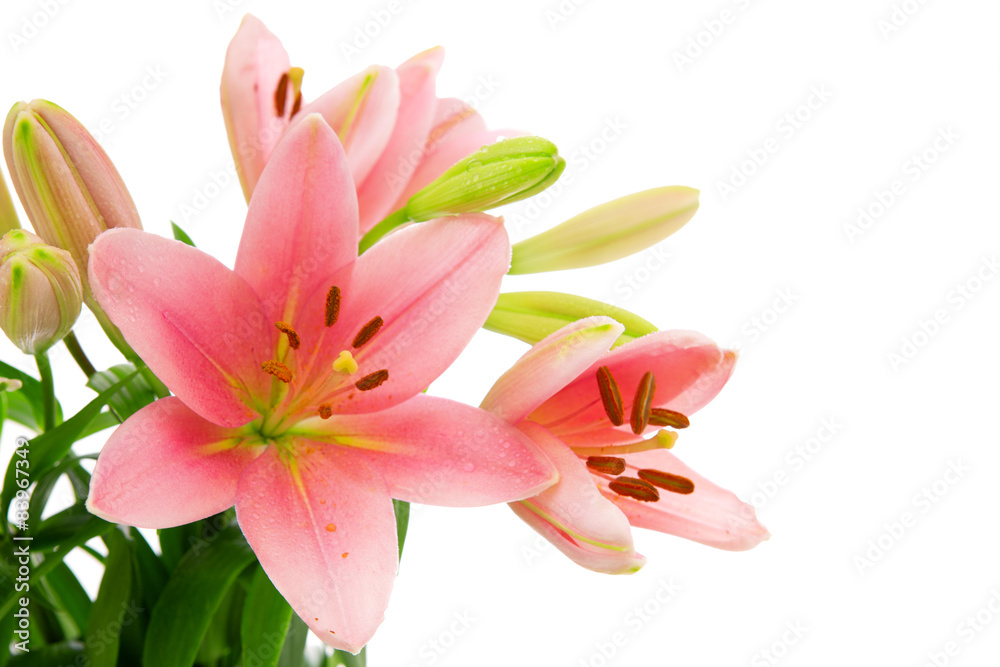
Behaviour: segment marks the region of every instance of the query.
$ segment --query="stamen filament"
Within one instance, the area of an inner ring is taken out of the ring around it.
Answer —
[[[597,372],[597,380],[602,402],[606,413],[611,422],[616,426],[621,426],[624,422],[624,412],[622,399],[619,388],[611,373],[610,369],[606,366],[601,366]]]
[[[651,412],[651,406],[655,392],[655,378],[651,372],[647,372],[643,376],[636,391],[631,410],[630,423],[633,433],[638,434],[642,434],[648,424]]]
[[[626,454],[643,452],[658,449],[671,449],[676,441],[678,435],[673,431],[660,430],[655,437],[630,443],[601,446],[579,446],[571,447],[576,454],[581,457],[598,456],[618,456]]]

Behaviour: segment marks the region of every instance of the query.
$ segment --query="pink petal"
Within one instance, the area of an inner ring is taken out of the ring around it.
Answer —
[[[90,247],[89,275],[94,296],[134,349],[159,378],[190,408],[206,419],[222,426],[237,427],[255,418],[269,395],[270,378],[260,370],[261,362],[270,358],[273,336],[255,293],[238,275],[207,254],[182,243],[134,229],[117,229],[104,232]]]
[[[275,93],[282,75],[290,69],[289,58],[280,41],[254,16],[246,15],[227,50],[220,91],[224,117],[231,150],[234,157],[245,196],[249,200],[264,166],[288,122],[287,115],[278,115],[275,103]]]
[[[402,404],[381,412],[359,415],[337,415],[327,420],[316,418],[300,423],[295,430],[311,438],[353,447],[382,473],[394,498],[418,503],[459,507],[480,506],[530,497],[552,485],[557,478],[555,470],[534,444],[520,432],[486,411],[441,398],[418,395]]]
[[[480,406],[513,424],[517,424],[544,402],[575,379],[608,351],[624,330],[622,325],[608,317],[591,317],[576,321],[558,330],[535,345],[498,379]]]
[[[655,530],[726,550],[748,550],[769,537],[768,530],[757,520],[754,507],[741,501],[731,492],[716,485],[692,470],[666,449],[654,451],[628,455],[626,475],[635,476],[638,469],[647,468],[682,476],[694,481],[695,490],[687,495],[661,490],[659,500],[655,502],[643,502],[617,495],[608,488],[608,480],[598,479],[602,492],[626,514],[633,526]]]
[[[337,134],[349,159],[355,184],[361,184],[369,174],[388,143],[393,131],[400,102],[399,80],[395,71],[386,67],[372,66],[338,85],[311,103],[303,107],[293,123],[311,113],[319,113]]]
[[[235,269],[255,290],[264,306],[269,327],[279,321],[290,323],[304,341],[303,355],[307,360],[321,343],[326,330],[324,323],[324,302],[329,288],[334,285],[344,289],[357,254],[357,212],[354,188],[347,159],[333,131],[318,115],[310,115],[295,127],[282,142],[269,162],[252,197]]]
[[[636,439],[630,428],[628,417],[639,381],[647,371],[652,371],[656,380],[656,390],[653,405],[690,415],[708,403],[721,389],[730,376],[735,360],[735,354],[721,349],[711,340],[696,332],[675,330],[655,332],[613,350],[586,370],[578,379],[547,401],[531,415],[531,420],[546,426],[569,445],[606,444]],[[624,426],[614,427],[606,417],[595,376],[600,366],[609,366],[622,394],[626,418]]]
[[[635,552],[629,522],[622,512],[602,496],[582,461],[566,446],[545,429],[526,421],[521,427],[558,468],[560,477],[557,484],[530,499],[509,504],[516,514],[577,564],[597,572],[619,574],[635,572],[645,564],[646,558]]]
[[[244,470],[263,448],[236,431],[207,422],[173,396],[151,403],[133,415],[114,432],[101,452],[91,479],[87,507],[89,511],[109,521],[147,528],[166,528],[196,521],[225,510],[234,504],[238,479]]]
[[[301,440],[289,443],[292,450],[286,458],[273,446],[249,466],[239,481],[236,503],[238,522],[268,577],[293,609],[323,642],[336,648],[356,653],[369,641],[383,619],[395,577],[398,555],[393,507],[382,479],[363,458],[348,450]]]
[[[357,259],[353,287],[344,296],[337,333],[349,343],[364,324],[379,315],[385,322],[373,339],[352,353],[360,368],[349,382],[385,368],[390,378],[377,389],[362,392],[351,387],[331,400],[335,412],[359,413],[379,410],[401,403],[422,391],[455,360],[490,313],[499,292],[500,282],[509,265],[510,248],[502,220],[479,214],[451,217],[409,226],[383,239]]]
[[[435,79],[443,58],[443,50],[439,47],[420,54],[404,63],[397,69],[401,94],[399,110],[393,132],[385,149],[369,175],[358,187],[361,234],[366,233],[392,211],[392,207],[412,176],[417,165],[422,158],[436,108]]]

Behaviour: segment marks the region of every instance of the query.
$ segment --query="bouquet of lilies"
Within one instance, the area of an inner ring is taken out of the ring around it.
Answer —
[[[232,268],[200,250],[179,226],[170,240],[144,231],[124,181],[93,136],[67,111],[43,99],[12,106],[3,129],[3,148],[10,179],[34,233],[22,228],[5,185],[0,183],[0,325],[13,343],[37,362],[37,375],[0,362],[0,423],[17,422],[22,432],[2,483],[0,634],[5,645],[0,664],[165,666],[358,665],[387,608],[407,530],[410,502],[465,508],[504,503],[576,564],[608,575],[636,572],[646,561],[633,547],[632,526],[660,531],[728,550],[750,549],[768,536],[751,507],[684,465],[670,451],[691,416],[723,389],[737,357],[695,331],[661,330],[636,314],[581,296],[551,292],[501,292],[505,275],[585,268],[628,256],[662,240],[690,220],[698,208],[697,190],[669,186],[622,196],[511,247],[502,219],[486,211],[539,194],[558,180],[566,164],[551,141],[510,130],[491,130],[469,104],[437,96],[435,80],[444,56],[440,48],[421,53],[396,68],[371,66],[309,102],[302,97],[303,74],[260,20],[247,16],[229,47],[221,82],[222,112],[248,211]],[[423,393],[456,360],[480,327],[516,338],[531,346],[476,406]],[[87,377],[94,399],[74,415],[63,415],[47,350],[61,341]],[[72,330],[84,303],[123,358],[104,371],[94,367]],[[74,549],[83,549],[104,568],[93,600],[63,558]],[[57,480],[69,481],[76,499],[66,507],[46,509]],[[97,455],[75,450],[76,441],[99,432],[104,443]],[[330,649],[306,650],[309,631]]]

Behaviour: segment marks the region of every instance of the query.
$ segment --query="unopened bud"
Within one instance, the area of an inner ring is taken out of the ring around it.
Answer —
[[[120,227],[141,228],[138,212],[120,176],[108,156],[86,129],[67,111],[48,101],[35,100],[29,103],[17,102],[8,114],[4,128],[3,143],[4,153],[15,189],[36,232],[45,242],[69,252],[86,284],[88,247],[104,230]]]
[[[699,190],[681,186],[671,186],[640,192],[611,201],[588,210],[545,232],[520,242],[513,246],[511,274],[522,274],[569,269],[597,265],[629,256],[657,243],[678,230],[693,217],[699,206]]]
[[[654,325],[642,318],[624,309],[592,299],[564,293],[544,291],[501,293],[496,305],[483,326],[488,330],[513,337],[533,345],[569,323],[591,316],[607,316],[619,322],[626,328],[615,343],[615,347],[658,330]]]
[[[41,353],[63,338],[73,327],[81,311],[83,291],[79,273],[68,251],[47,245],[38,237],[23,230],[10,230],[0,240],[0,326],[15,345],[27,355]]]
[[[4,177],[0,173],[0,234],[3,234],[10,230],[20,228],[20,224],[8,189]]]
[[[459,161],[431,183],[410,198],[405,209],[410,221],[423,221],[449,215],[483,211],[533,196],[553,184],[565,169],[565,162],[553,143],[538,137],[518,137],[500,141],[482,148]]]

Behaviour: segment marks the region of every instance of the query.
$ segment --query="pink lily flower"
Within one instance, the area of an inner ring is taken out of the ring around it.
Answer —
[[[302,69],[290,67],[289,56],[279,40],[255,17],[247,14],[228,48],[221,85],[222,107],[230,143],[245,196],[249,200],[260,174],[279,141],[297,122],[311,113],[319,113],[338,135],[347,154],[358,193],[360,229],[362,235],[390,213],[403,205],[413,193],[434,180],[459,159],[503,137],[520,136],[520,132],[488,130],[480,115],[466,103],[457,100],[436,98],[435,79],[443,61],[444,50],[438,46],[415,56],[395,69],[373,65],[343,82],[308,104],[301,95]]]
[[[110,521],[151,528],[169,527],[201,519],[235,505],[239,524],[266,573],[301,618],[329,645],[357,653],[370,638],[382,619],[398,565],[393,499],[451,506],[477,506],[533,496],[556,480],[554,468],[528,438],[484,410],[420,393],[455,359],[487,317],[510,261],[510,248],[501,220],[479,214],[439,220],[403,230],[358,258],[357,203],[348,161],[332,129],[316,114],[299,123],[274,152],[253,193],[234,271],[192,247],[137,230],[111,230],[91,245],[89,269],[95,296],[132,346],[176,396],[157,401],[133,415],[112,435],[97,461],[86,506]]]
[[[516,514],[578,564],[601,573],[631,573],[642,567],[646,559],[634,550],[630,526],[652,529],[728,550],[748,550],[769,536],[767,530],[757,521],[754,508],[692,470],[667,450],[676,441],[676,433],[663,427],[685,428],[688,416],[704,406],[719,392],[730,376],[737,355],[721,349],[698,332],[661,330],[608,351],[625,328],[608,317],[589,317],[566,326],[534,345],[494,386],[480,406],[516,425],[547,454],[560,473],[560,482],[532,498],[509,504]]]

